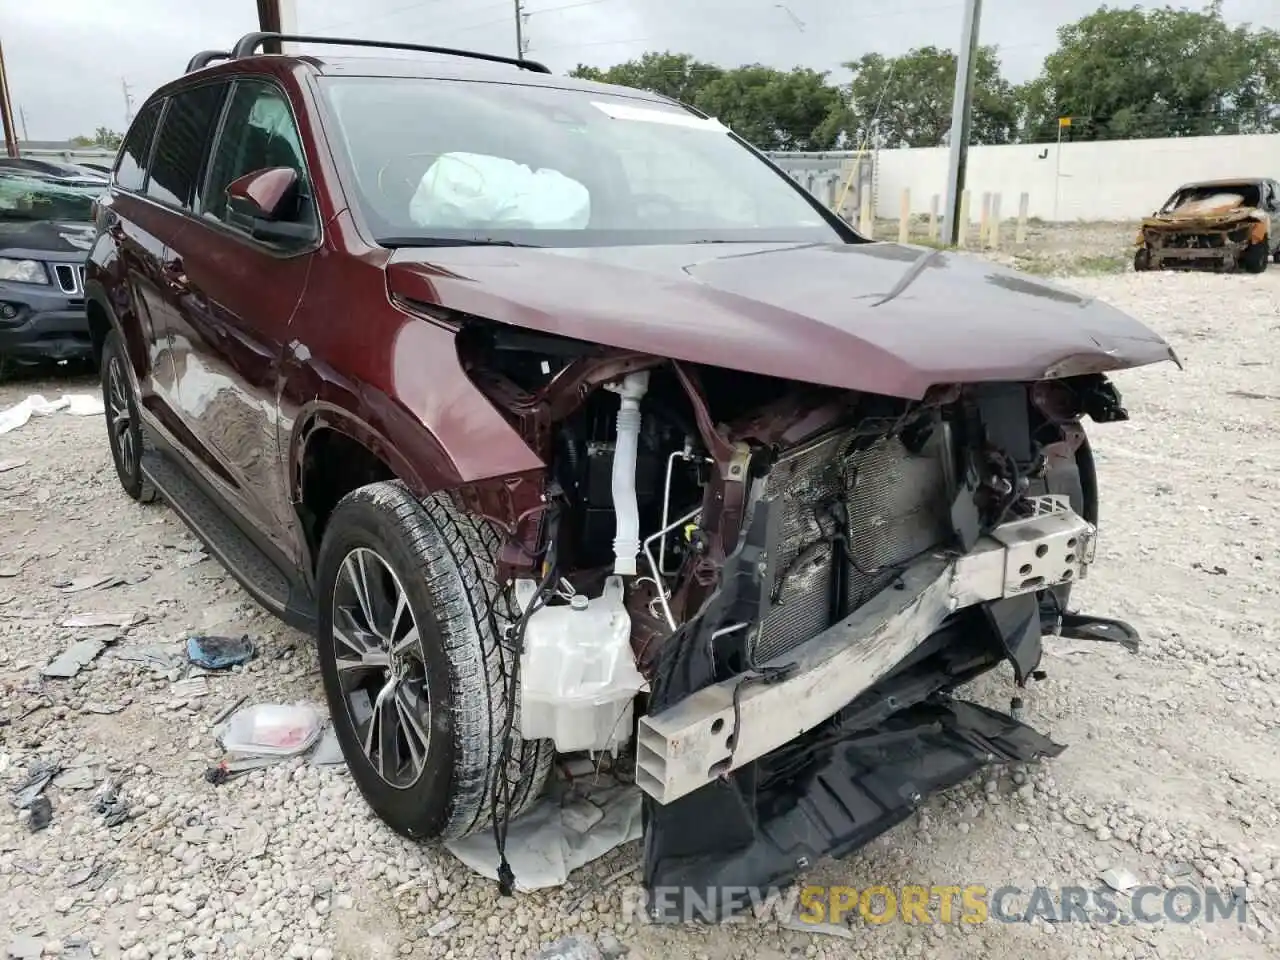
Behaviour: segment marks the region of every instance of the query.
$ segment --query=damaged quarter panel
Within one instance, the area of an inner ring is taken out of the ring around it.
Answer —
[[[1173,359],[1169,346],[1145,325],[1107,304],[972,258],[890,244],[741,244],[539,249],[468,248],[396,251],[387,271],[392,290],[404,296],[525,328],[687,361],[715,364],[781,378],[915,399],[936,383],[1029,380],[1133,367]]]

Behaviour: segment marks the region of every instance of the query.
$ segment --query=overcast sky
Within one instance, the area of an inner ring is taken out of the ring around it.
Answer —
[[[563,73],[580,62],[604,66],[653,50],[681,51],[725,66],[757,61],[781,68],[805,65],[844,76],[838,65],[873,50],[890,56],[924,44],[954,48],[961,26],[962,0],[627,0],[525,0],[529,54]],[[127,109],[122,84],[127,82],[135,107],[158,85],[181,72],[187,59],[199,49],[224,48],[257,25],[255,0],[8,0],[0,5],[0,29],[15,111],[22,110],[30,139],[61,140],[102,127],[123,128]],[[381,39],[399,39],[514,54],[513,0],[295,0],[300,30]],[[981,41],[999,46],[1006,73],[1015,82],[1031,78],[1055,43],[1055,29],[1097,7],[1097,0],[984,0]],[[1227,19],[1280,28],[1280,0],[1224,0]],[[1199,0],[1173,4],[1201,8]]]

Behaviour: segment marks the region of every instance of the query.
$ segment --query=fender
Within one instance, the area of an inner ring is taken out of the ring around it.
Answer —
[[[127,366],[132,388],[138,392],[140,379],[146,375],[148,365],[147,360],[147,352],[135,325],[133,334],[122,324],[101,280],[85,278],[85,296],[87,303],[101,309],[106,317],[109,325],[121,338],[125,345],[129,362]],[[97,343],[94,350],[100,354],[102,344]],[[91,331],[92,333],[92,314],[90,314]]]

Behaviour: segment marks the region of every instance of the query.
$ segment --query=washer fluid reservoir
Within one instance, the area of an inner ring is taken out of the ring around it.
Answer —
[[[647,685],[636,667],[630,641],[631,618],[624,604],[624,587],[620,576],[609,576],[598,599],[575,593],[569,603],[543,607],[534,613],[527,624],[520,666],[520,733],[525,740],[552,739],[559,753],[582,751],[616,751],[631,735],[634,696]],[[522,612],[531,603],[537,587],[531,580],[518,580],[515,585],[516,598]]]

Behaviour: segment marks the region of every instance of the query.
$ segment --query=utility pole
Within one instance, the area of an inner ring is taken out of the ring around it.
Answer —
[[[17,140],[13,122],[13,111],[4,61],[2,47],[0,47],[0,125],[3,129],[3,133],[7,155],[12,158],[17,158],[19,154]]]
[[[946,227],[950,245],[957,245],[960,240],[960,209],[965,186],[967,154],[971,126],[973,82],[976,64],[981,8],[981,0],[966,0],[961,41],[957,55],[957,70],[954,89],[950,141],[946,219]]]
[[[525,52],[525,43],[523,34],[524,22],[523,24],[524,16],[521,0],[514,0],[515,28],[515,34],[517,50],[517,59],[523,60]]]
[[[125,107],[125,125],[124,129],[127,131],[133,120],[133,100],[130,88],[126,78],[121,76],[121,84]]]

